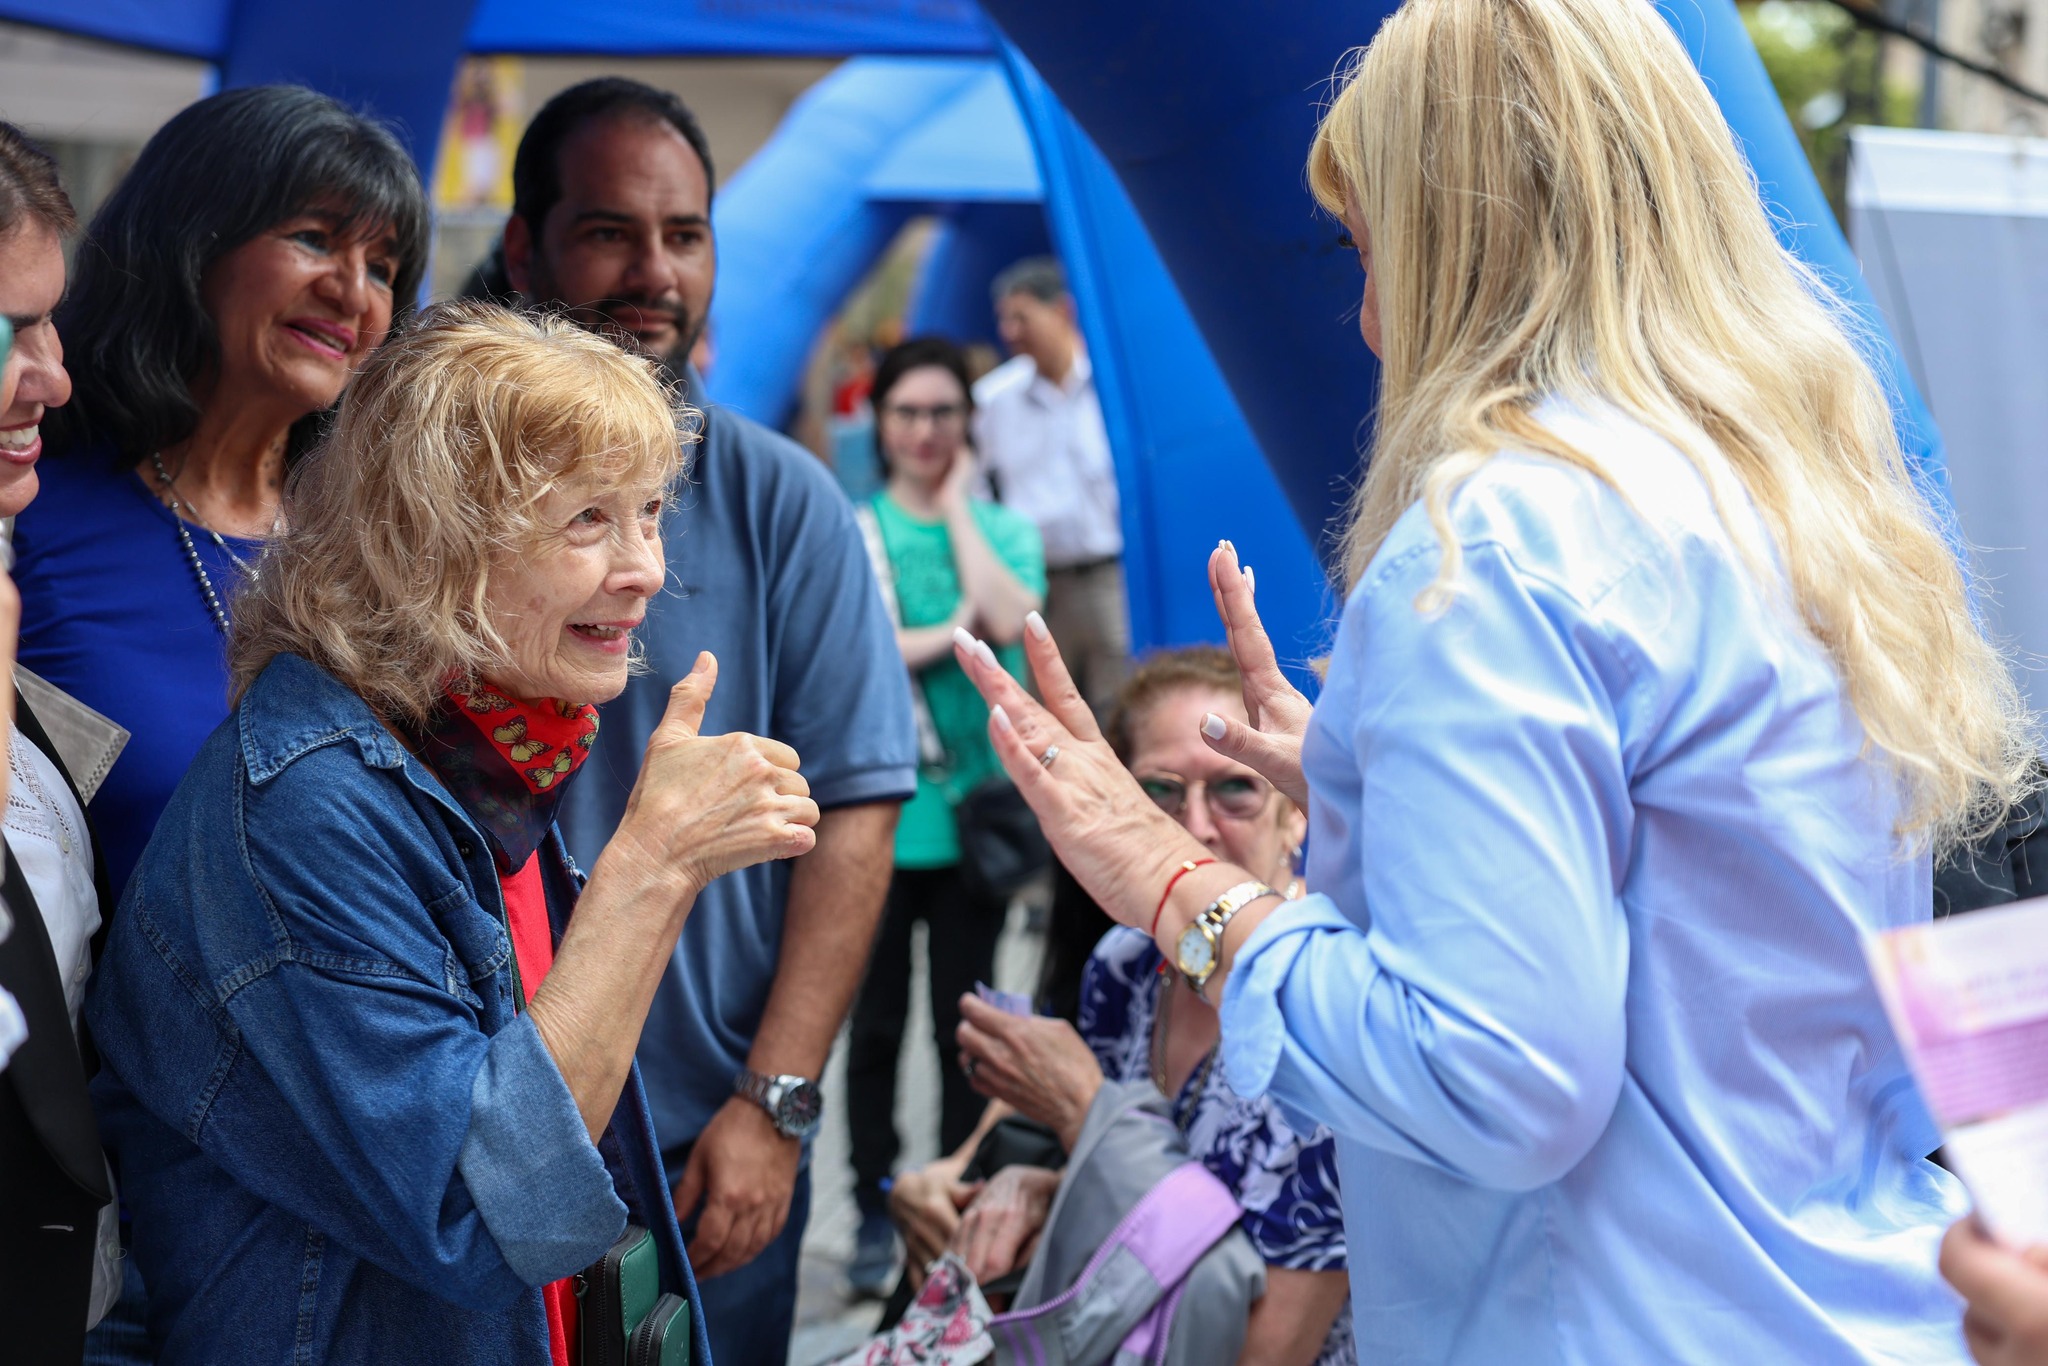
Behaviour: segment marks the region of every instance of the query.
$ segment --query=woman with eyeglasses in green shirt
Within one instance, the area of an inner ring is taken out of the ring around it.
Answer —
[[[849,1111],[857,1201],[864,1214],[848,1279],[855,1293],[885,1295],[895,1276],[895,1239],[886,1214],[885,1190],[899,1147],[893,1118],[897,1064],[908,1010],[913,926],[924,923],[941,1081],[940,1142],[950,1149],[974,1127],[983,1106],[955,1062],[952,1040],[960,994],[991,976],[1005,903],[964,874],[956,813],[966,796],[988,780],[1005,781],[987,736],[988,708],[952,656],[952,632],[962,627],[980,632],[1022,678],[1021,637],[1046,588],[1043,549],[1036,525],[1012,510],[972,495],[977,478],[969,437],[972,400],[964,357],[950,341],[921,337],[892,348],[877,365],[872,393],[878,453],[887,472],[886,487],[859,509],[919,703],[921,760],[917,791],[903,809],[895,837],[894,872],[884,919],[853,1014],[849,1054]]]

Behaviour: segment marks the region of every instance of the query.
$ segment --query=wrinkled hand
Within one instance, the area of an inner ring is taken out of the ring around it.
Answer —
[[[969,993],[960,999],[961,1020],[956,1033],[963,1068],[978,1093],[1007,1103],[1021,1113],[1053,1129],[1070,1153],[1103,1080],[1100,1065],[1072,1025],[1063,1020],[1041,1016],[1023,1017],[998,1010]]]
[[[1982,1366],[2048,1366],[2048,1248],[2037,1247],[2018,1254],[1995,1242],[1971,1217],[1954,1224],[1943,1240],[1940,1259],[1941,1273],[1967,1301],[1961,1328],[1972,1353]]]
[[[962,1259],[983,1287],[1026,1263],[1046,1221],[1061,1178],[1059,1172],[1016,1164],[1003,1169],[985,1183],[961,1219],[948,1245]]]
[[[1301,770],[1301,747],[1313,705],[1290,683],[1279,667],[1275,650],[1255,606],[1255,579],[1249,567],[1239,568],[1235,547],[1226,540],[1211,555],[1208,568],[1212,594],[1242,680],[1242,694],[1249,725],[1219,715],[1205,721],[1204,740],[1213,751],[1252,767],[1304,811],[1308,809],[1307,786]],[[1219,727],[1221,734],[1211,735],[1208,729]]]
[[[702,1201],[702,1213],[687,1251],[696,1275],[705,1279],[739,1269],[754,1259],[782,1230],[787,1221],[800,1161],[801,1141],[783,1136],[757,1104],[735,1096],[721,1107],[691,1149],[682,1177],[675,1188],[674,1201],[679,1220],[687,1220]]]
[[[1022,641],[1044,704],[1034,700],[1000,664],[987,643],[956,633],[954,656],[992,708],[988,733],[1000,762],[1036,815],[1053,851],[1098,904],[1118,921],[1148,930],[1157,897],[1178,863],[1207,857],[1206,849],[1146,796],[1105,740],[1039,616],[1032,613]],[[1053,743],[1060,749],[1051,769],[1039,761]]]
[[[922,1286],[926,1267],[946,1248],[961,1220],[961,1213],[981,1191],[981,1183],[966,1183],[961,1178],[970,1158],[964,1155],[940,1159],[920,1168],[897,1175],[888,1195],[890,1216],[903,1238],[906,1249],[906,1264],[913,1286]]]
[[[795,751],[781,742],[745,734],[705,736],[698,733],[717,678],[717,662],[708,652],[700,654],[691,673],[673,687],[666,713],[649,740],[643,764],[618,831],[608,849],[643,859],[656,868],[680,868],[697,889],[726,873],[762,862],[805,854],[814,846],[819,810],[811,798]]]

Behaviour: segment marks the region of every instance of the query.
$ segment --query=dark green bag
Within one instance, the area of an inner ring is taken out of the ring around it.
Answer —
[[[662,1294],[653,1309],[632,1333],[628,1349],[628,1366],[687,1366],[690,1358],[690,1316],[688,1302],[675,1294]]]
[[[580,1345],[582,1366],[628,1366],[638,1359],[628,1354],[635,1330],[641,1327],[664,1297],[659,1289],[658,1248],[647,1229],[630,1224],[601,1259],[576,1277],[575,1288],[580,1304]]]

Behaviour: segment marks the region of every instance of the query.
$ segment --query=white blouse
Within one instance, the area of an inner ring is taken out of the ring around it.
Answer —
[[[92,849],[83,814],[57,764],[10,724],[8,755],[10,776],[4,821],[5,836],[41,912],[54,954],[71,1023],[76,1032],[91,969],[91,941],[102,921],[93,875]],[[117,1298],[121,1284],[118,1235],[118,1202],[115,1198],[99,1211],[92,1290],[87,1327],[99,1322]],[[23,908],[8,908],[18,916]]]
[[[90,942],[102,922],[93,879],[91,849],[82,812],[56,764],[10,725],[9,763],[11,772],[4,822],[6,837],[42,913],[56,959],[68,1011],[76,1030],[91,967]]]

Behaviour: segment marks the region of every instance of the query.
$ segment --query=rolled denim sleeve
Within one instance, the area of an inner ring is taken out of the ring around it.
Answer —
[[[1414,597],[1435,576],[1435,547],[1410,555],[1353,601],[1337,648],[1361,652],[1348,671],[1360,687],[1326,702],[1310,744],[1316,842],[1341,849],[1347,866],[1310,865],[1310,883],[1345,900],[1316,895],[1273,913],[1239,951],[1222,1006],[1227,1077],[1242,1095],[1267,1093],[1346,1137],[1499,1190],[1534,1189],[1570,1171],[1605,1130],[1623,1083],[1629,939],[1620,899],[1633,821],[1617,706],[1632,684],[1627,652],[1612,640],[1596,606],[1522,567],[1497,543],[1468,546],[1460,593],[1443,613],[1418,611]]]
[[[596,1148],[588,1142],[586,1127],[572,1095],[528,1014],[522,1014],[492,1038],[471,1088],[469,1125],[456,1165],[483,1221],[513,1274],[530,1285],[539,1285],[582,1270],[592,1261],[591,1248],[608,1246],[623,1231],[628,1213]],[[536,1199],[536,1177],[546,1183],[546,1199]]]

